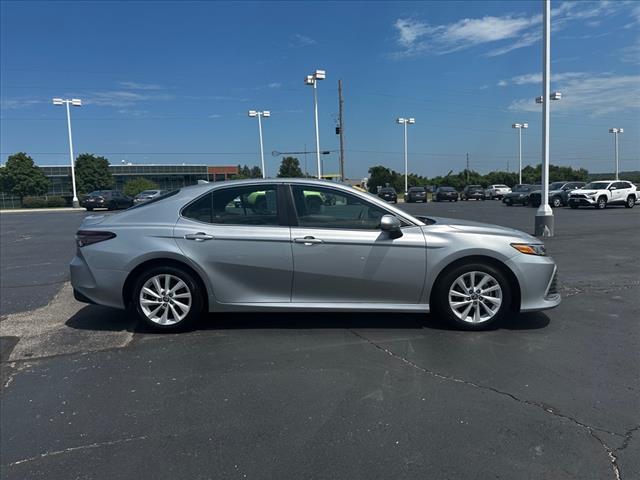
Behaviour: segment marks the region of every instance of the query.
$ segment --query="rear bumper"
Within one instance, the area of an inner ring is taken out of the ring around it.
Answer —
[[[84,259],[81,254],[77,254],[72,260],[70,264],[70,273],[71,283],[74,290],[74,297],[79,301],[86,303],[90,303],[122,309],[125,308],[122,293],[123,286],[127,276],[127,272],[116,270],[107,270],[97,269],[91,270]]]

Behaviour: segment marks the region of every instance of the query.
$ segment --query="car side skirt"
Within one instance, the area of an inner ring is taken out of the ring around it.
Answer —
[[[397,304],[375,303],[364,303],[360,302],[350,303],[293,303],[289,302],[283,303],[221,303],[217,302],[210,307],[210,312],[233,312],[246,311],[250,312],[259,311],[321,311],[330,312],[353,311],[367,312],[372,311],[379,312],[383,311],[390,312],[416,312],[429,313],[430,309],[428,304]]]

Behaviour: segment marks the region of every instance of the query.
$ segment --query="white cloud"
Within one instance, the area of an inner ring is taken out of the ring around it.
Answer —
[[[29,98],[16,98],[12,99],[4,99],[0,100],[0,109],[5,110],[15,110],[29,107],[38,104],[45,103],[45,101],[41,99]]]
[[[541,84],[542,80],[542,73],[529,73],[531,74],[526,74],[515,76],[508,80],[500,80],[498,83],[499,86],[506,86],[510,84],[518,85],[535,84]],[[584,72],[565,72],[561,73],[552,73],[552,82],[559,82],[570,79],[577,78],[583,78],[589,76],[589,74]]]
[[[465,18],[449,24],[433,25],[415,18],[399,18],[393,24],[396,34],[396,42],[398,49],[389,56],[393,58],[405,58],[424,53],[436,55],[440,55],[483,45],[493,45],[492,49],[484,52],[484,56],[497,56],[540,42],[542,14],[525,15],[509,13],[501,16],[486,16],[479,18]],[[604,18],[620,14],[630,9],[632,18],[640,19],[640,10],[635,2],[602,0],[597,2],[583,1],[565,1],[552,10],[553,30],[558,31],[571,22],[582,22],[594,27],[602,23]]]
[[[609,74],[589,75],[585,74],[580,77],[569,77],[558,82],[557,89],[562,92],[562,100],[553,103],[553,109],[561,112],[572,111],[584,113],[590,116],[596,116],[630,110],[640,109],[640,75],[623,75],[613,76]],[[535,112],[540,111],[540,106],[531,98],[514,100],[508,108],[513,111],[528,111]]]
[[[301,34],[297,33],[289,36],[289,45],[292,47],[304,47],[314,45],[316,45],[318,42],[312,38]]]
[[[124,81],[119,83],[120,86],[125,89],[136,90],[161,90],[165,89],[161,86],[156,84],[150,84],[134,82]]]
[[[136,105],[142,102],[153,101],[161,101],[172,100],[174,96],[162,93],[142,93],[124,90],[114,90],[110,91],[98,91],[87,94],[79,95],[85,105],[91,105],[124,108]]]
[[[282,87],[282,83],[278,82],[272,82],[267,85],[268,88],[275,89]]]
[[[208,116],[208,118],[213,119],[217,119],[222,117],[222,115],[218,114],[212,114]]]
[[[624,62],[633,64],[640,65],[640,38],[635,44],[625,47],[621,48],[619,51],[620,55],[620,59]]]

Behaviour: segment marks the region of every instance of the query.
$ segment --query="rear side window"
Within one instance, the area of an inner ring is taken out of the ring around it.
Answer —
[[[277,187],[273,185],[256,185],[214,190],[196,200],[183,209],[182,216],[197,221],[214,224],[241,225],[278,225]]]
[[[139,203],[129,208],[128,210],[143,208],[156,203],[165,199],[173,196],[180,192],[180,188],[163,194],[155,197],[143,203]]]

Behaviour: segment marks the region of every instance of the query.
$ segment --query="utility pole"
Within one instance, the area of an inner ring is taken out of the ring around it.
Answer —
[[[338,122],[340,146],[340,173],[341,181],[345,181],[344,162],[344,134],[343,111],[343,106],[344,102],[342,92],[342,82],[341,78],[338,82],[339,104],[339,117]]]
[[[466,153],[466,182],[468,185],[469,181],[469,153]]]

